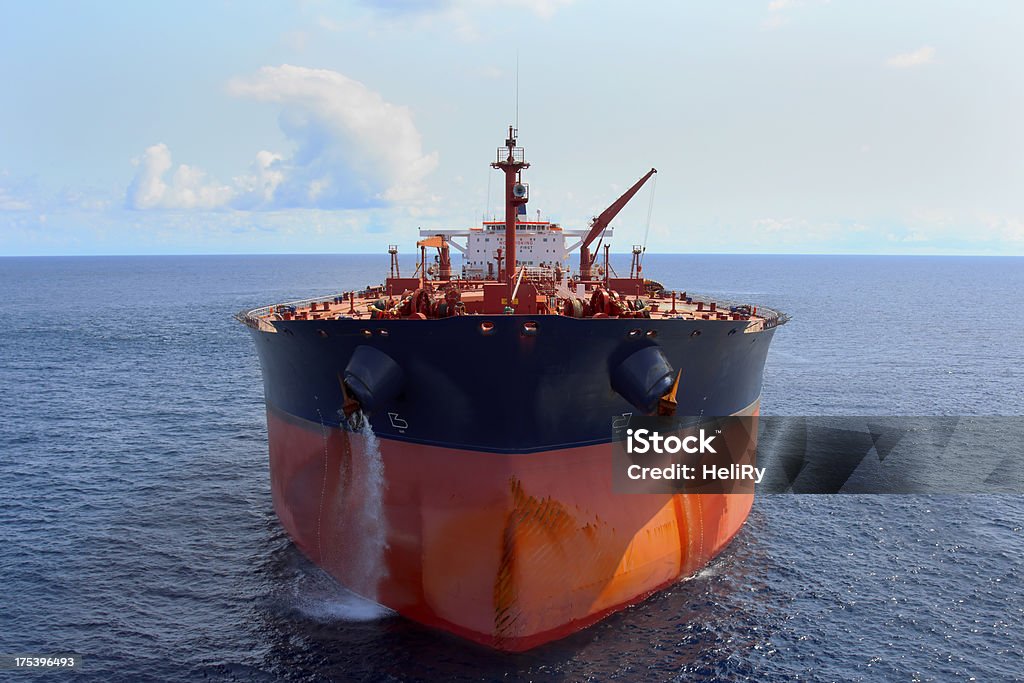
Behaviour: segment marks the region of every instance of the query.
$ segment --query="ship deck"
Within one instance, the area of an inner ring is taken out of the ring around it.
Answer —
[[[676,319],[683,320],[740,321],[745,322],[744,332],[758,332],[782,322],[778,312],[762,307],[760,312],[757,306],[718,301],[677,291],[664,290],[657,294],[621,297],[635,303],[645,302],[646,315],[640,316],[629,312],[621,316],[601,316],[597,319],[633,318],[637,319],[662,320]],[[398,295],[389,297],[383,286],[267,306],[241,314],[245,321],[267,331],[276,331],[271,322],[288,320],[307,321],[341,319],[368,320],[380,318],[374,309],[382,300],[393,301],[400,299]],[[487,311],[484,306],[484,285],[493,283],[471,283],[459,282],[461,298],[466,310],[465,315],[483,316],[514,315],[529,317],[563,314],[551,296],[537,294],[537,304],[543,311],[529,314]],[[397,316],[406,319],[417,319],[417,316]],[[427,281],[427,287],[438,283]]]

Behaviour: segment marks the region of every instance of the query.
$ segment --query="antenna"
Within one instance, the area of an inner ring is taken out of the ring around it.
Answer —
[[[518,131],[519,125],[519,119],[518,121],[519,113],[519,50],[517,47],[516,56],[516,67],[515,90],[515,126]]]

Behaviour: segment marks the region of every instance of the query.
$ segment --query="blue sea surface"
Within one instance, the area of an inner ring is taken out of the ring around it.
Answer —
[[[352,596],[302,556],[283,533],[271,507],[262,383],[252,340],[231,315],[244,308],[347,290],[381,281],[388,256],[278,256],[3,258],[0,267],[0,654],[77,652],[86,658],[74,680],[386,680],[653,680],[1000,681],[1024,676],[1024,497],[1011,495],[931,496],[759,496],[745,528],[723,554],[699,574],[564,640],[518,655],[499,654],[414,624]],[[1020,415],[1024,398],[1023,258],[648,255],[644,273],[675,289],[778,308],[793,317],[775,336],[766,368],[762,412],[790,415]],[[36,677],[7,670],[4,681]],[[1004,455],[1024,467],[1020,449]]]

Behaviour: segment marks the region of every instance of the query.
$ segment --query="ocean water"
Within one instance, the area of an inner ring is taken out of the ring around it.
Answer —
[[[261,379],[250,335],[230,316],[239,309],[377,283],[388,264],[385,256],[297,256],[5,258],[0,267],[0,653],[77,652],[86,659],[75,680],[528,680],[985,681],[1018,679],[1024,671],[1024,501],[1021,496],[759,496],[747,525],[726,552],[700,574],[563,641],[520,655],[501,655],[413,624],[348,593],[304,559],[282,532],[270,505]],[[1022,294],[1024,258],[649,255],[644,272],[670,287],[780,308],[794,317],[775,336],[765,376],[763,412],[793,415],[1021,415],[1024,386]],[[2,672],[4,681],[36,677],[22,672]],[[1020,450],[1005,455],[1024,464]]]

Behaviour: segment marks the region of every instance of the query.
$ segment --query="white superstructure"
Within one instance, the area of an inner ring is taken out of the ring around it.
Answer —
[[[556,223],[545,221],[520,221],[516,225],[517,235],[516,240],[517,266],[526,266],[531,272],[535,269],[553,270],[558,266],[565,272],[569,272],[568,254],[577,248],[586,234],[587,230],[565,230]],[[463,277],[467,279],[494,279],[498,271],[497,249],[505,255],[505,223],[501,221],[484,221],[480,227],[473,227],[466,230],[434,229],[419,229],[420,238],[443,235],[451,246],[460,252],[463,258]],[[608,228],[605,236],[611,236],[613,228]],[[567,246],[567,238],[573,242]],[[502,261],[502,269],[507,265]]]

